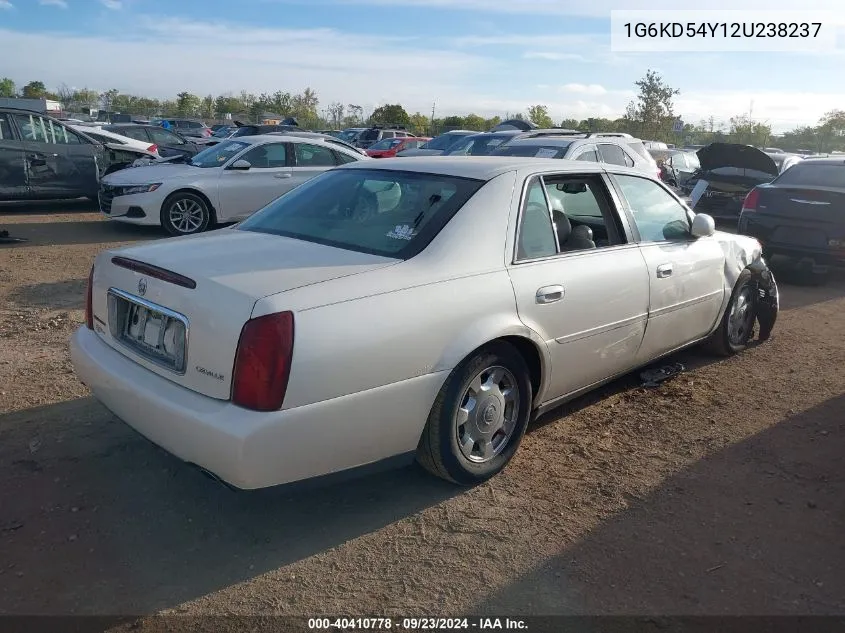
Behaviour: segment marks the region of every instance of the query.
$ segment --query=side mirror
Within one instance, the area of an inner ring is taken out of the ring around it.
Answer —
[[[231,165],[230,165],[229,169],[239,171],[246,171],[251,169],[251,162],[241,159],[236,161]]]
[[[700,238],[712,236],[715,232],[715,224],[714,220],[710,215],[701,213],[694,216],[691,228],[691,233],[693,237]]]

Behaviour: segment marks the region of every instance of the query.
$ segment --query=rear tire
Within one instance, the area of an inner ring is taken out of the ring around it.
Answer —
[[[162,206],[161,215],[162,226],[173,236],[182,236],[200,233],[208,229],[212,223],[212,216],[209,204],[200,196],[186,191],[174,193],[166,199]]]
[[[728,305],[718,328],[705,345],[709,351],[720,356],[732,356],[746,349],[752,337],[756,316],[757,289],[750,270],[746,269],[739,276],[735,285]]]
[[[526,430],[531,413],[533,396],[529,371],[525,361],[516,349],[506,343],[494,343],[482,348],[460,363],[452,372],[435,400],[417,450],[417,460],[430,473],[453,483],[469,486],[485,481],[503,470],[517,450]]]

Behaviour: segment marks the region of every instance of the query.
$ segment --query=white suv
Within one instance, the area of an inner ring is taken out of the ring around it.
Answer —
[[[531,131],[522,134],[498,147],[491,155],[499,155],[550,158],[556,158],[597,162],[634,168],[652,177],[659,177],[659,169],[654,159],[645,148],[643,142],[627,134],[617,133],[580,133],[561,131]]]

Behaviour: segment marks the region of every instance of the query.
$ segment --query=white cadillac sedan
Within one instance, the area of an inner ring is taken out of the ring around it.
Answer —
[[[469,486],[495,475],[512,459],[532,416],[676,350],[701,342],[725,355],[742,351],[757,332],[762,341],[769,337],[778,312],[778,289],[754,239],[715,231],[711,217],[694,214],[662,183],[629,169],[575,161],[504,157],[417,158],[351,163],[313,178],[238,225],[211,234],[172,239],[100,253],[90,273],[86,324],[72,336],[72,359],[78,376],[113,413],[158,445],[238,488],[252,489],[338,472],[396,457],[416,457],[432,474]]]
[[[263,135],[227,140],[204,150],[183,163],[169,162],[141,166],[120,171],[102,178],[99,193],[100,212],[112,220],[141,225],[160,225],[173,235],[180,236],[203,232],[218,223],[232,222],[244,219],[276,198],[322,172],[343,164],[369,159],[343,143],[317,137]]]

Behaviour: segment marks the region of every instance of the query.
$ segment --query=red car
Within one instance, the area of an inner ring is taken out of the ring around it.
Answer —
[[[431,139],[428,137],[408,137],[406,138],[385,138],[369,147],[366,151],[367,155],[374,158],[384,158],[395,157],[398,152],[405,149],[416,149]]]

